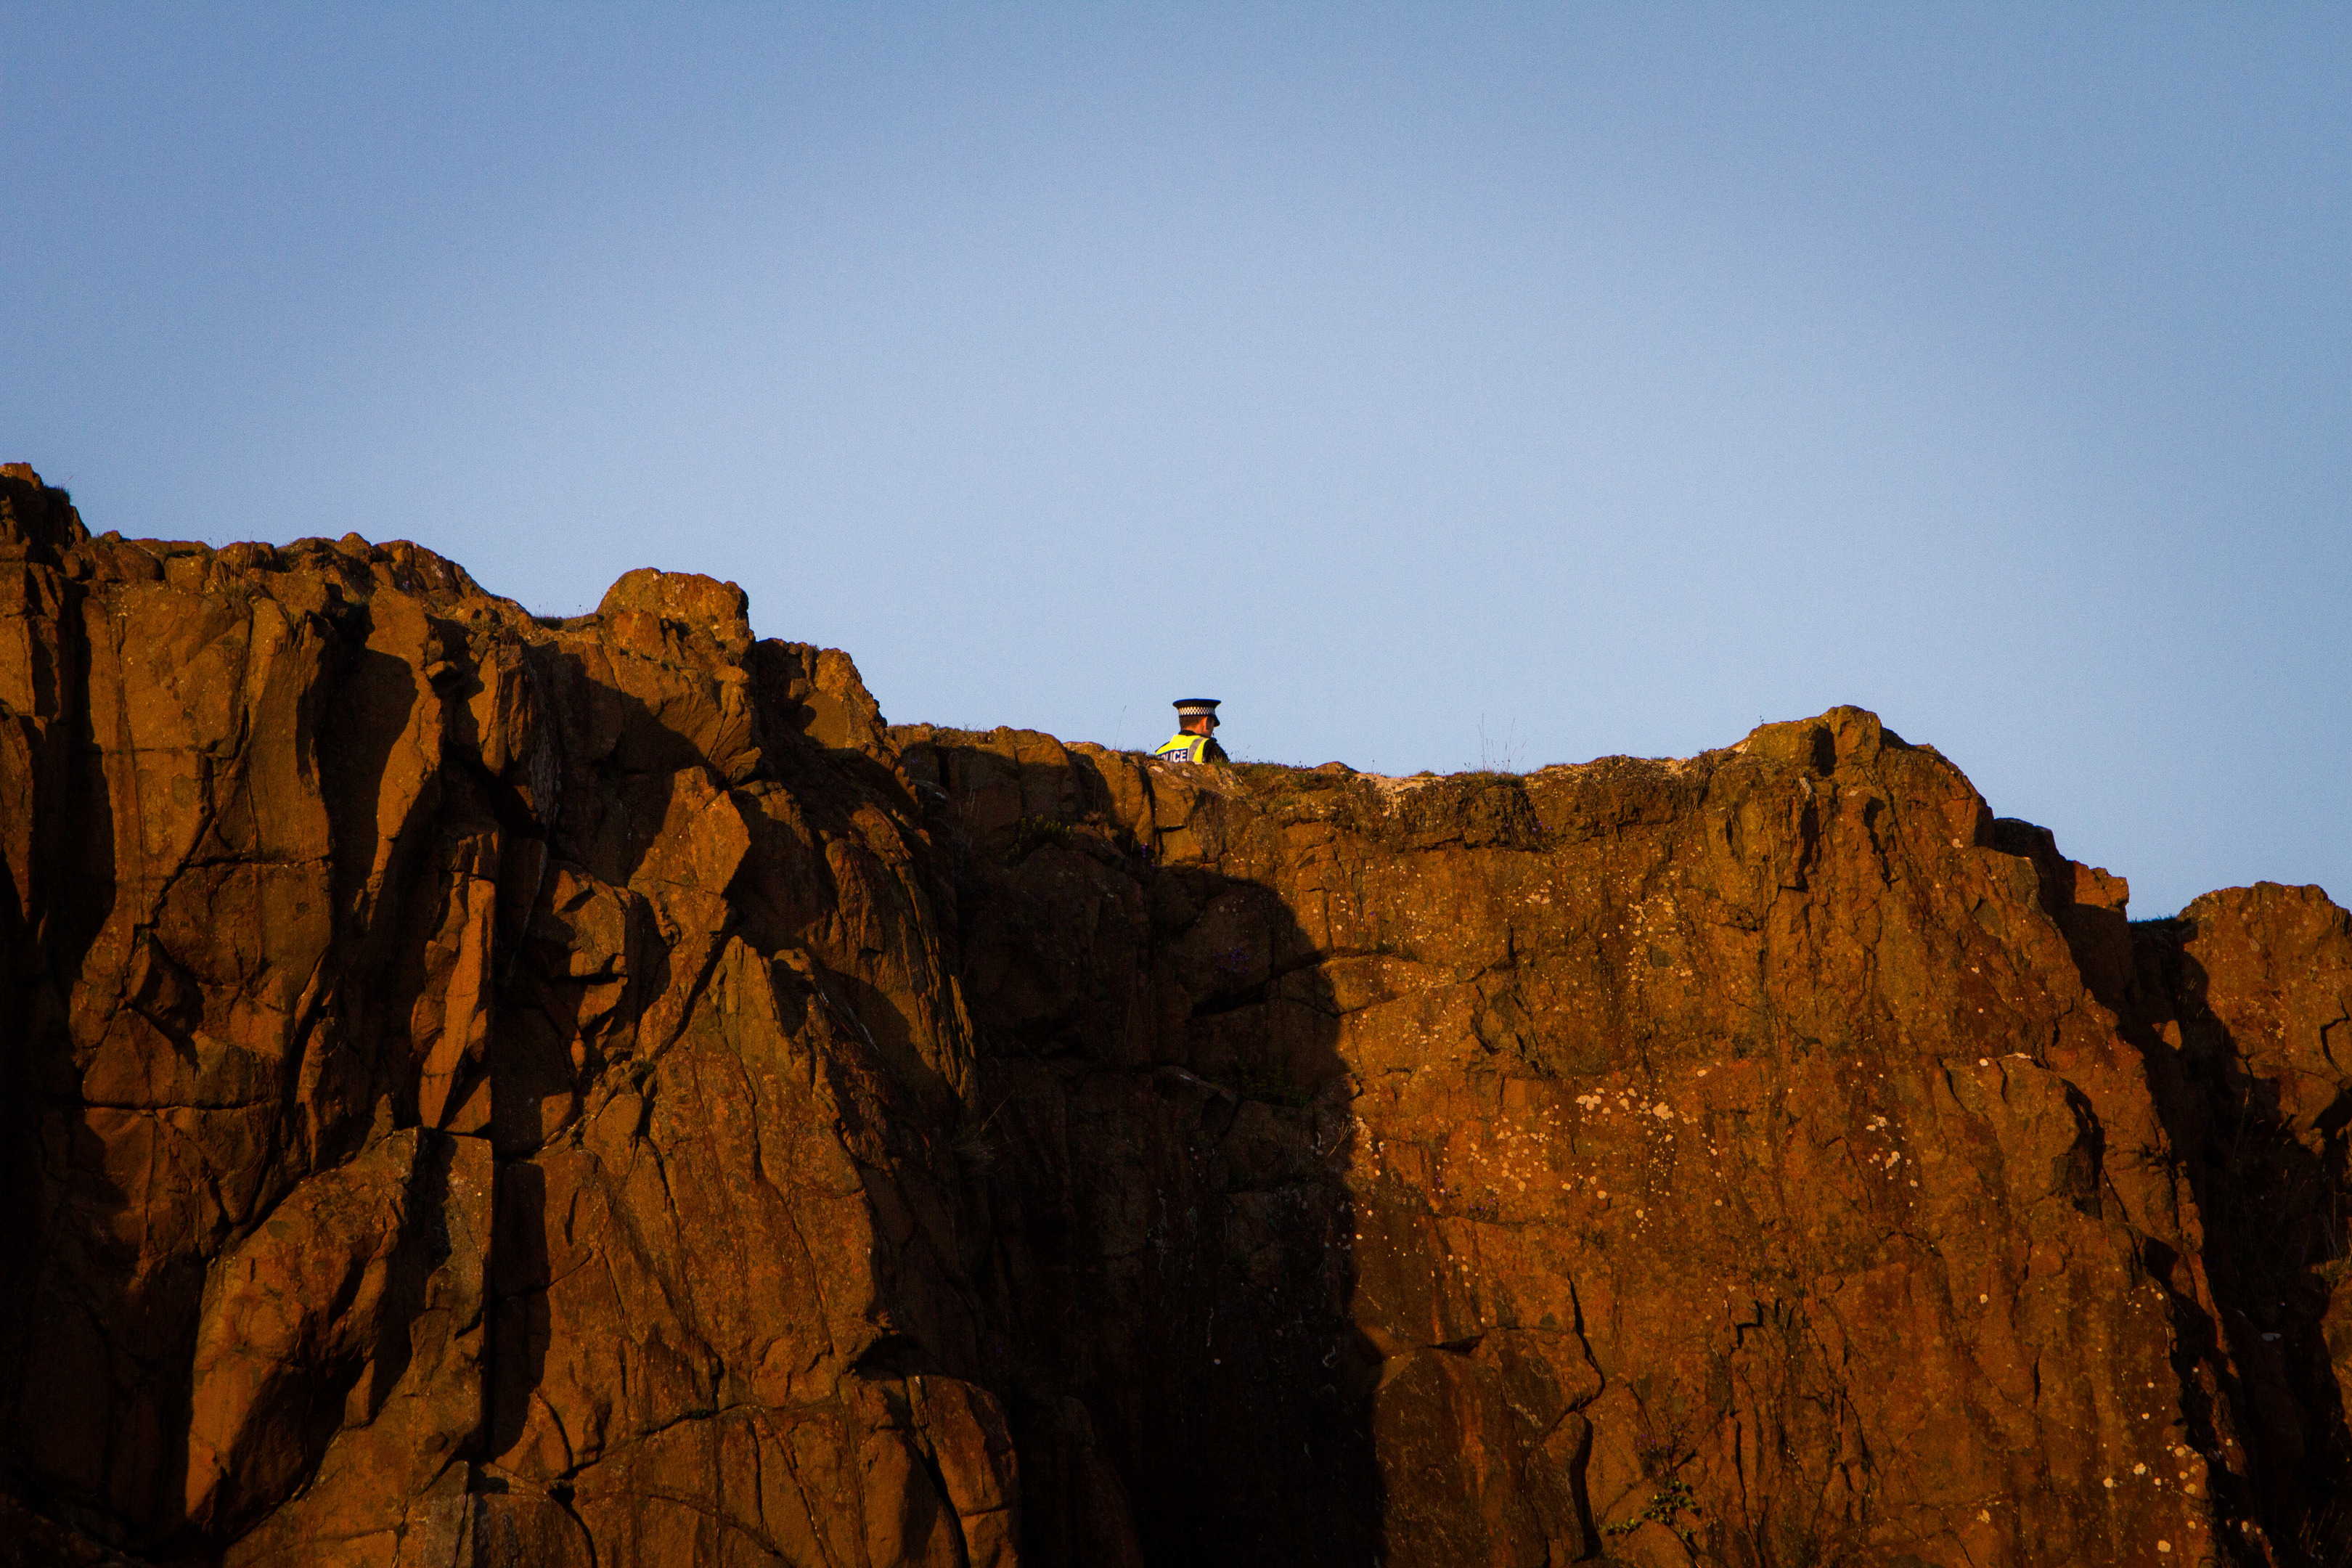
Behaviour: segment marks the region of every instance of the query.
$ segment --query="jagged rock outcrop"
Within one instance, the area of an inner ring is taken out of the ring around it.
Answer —
[[[2237,889],[2132,927],[2120,879],[2066,860],[2044,831],[1997,818],[1952,765],[1846,708],[1692,759],[1394,781],[1327,768],[1196,770],[1024,732],[888,729],[842,654],[752,637],[740,592],[706,578],[633,572],[590,617],[537,620],[425,550],[352,539],[224,548],[89,538],[63,496],[17,467],[0,479],[0,1561],[461,1564],[1739,1563],[2339,1563],[2347,1552],[2343,1194],[2352,928],[2317,889]]]

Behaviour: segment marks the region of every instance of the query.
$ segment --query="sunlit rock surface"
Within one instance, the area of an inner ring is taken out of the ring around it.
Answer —
[[[740,592],[706,578],[633,572],[592,616],[539,621],[424,549],[345,541],[210,548],[90,538],[63,497],[18,465],[0,478],[0,1563],[1328,1564],[2337,1563],[2347,1559],[2345,1051],[2352,1048],[2352,927],[2317,889],[2233,889],[2133,927],[2121,879],[2069,862],[2042,829],[1996,817],[1953,765],[1845,708],[1693,758],[1398,781],[1328,767],[1196,770],[1027,732],[887,728],[843,654],[752,637]]]

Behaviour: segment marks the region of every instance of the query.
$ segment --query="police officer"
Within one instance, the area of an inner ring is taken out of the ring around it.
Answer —
[[[1223,763],[1230,761],[1223,749],[1212,736],[1219,722],[1215,713],[1219,700],[1188,699],[1174,702],[1179,721],[1179,731],[1154,752],[1155,758],[1205,763]]]

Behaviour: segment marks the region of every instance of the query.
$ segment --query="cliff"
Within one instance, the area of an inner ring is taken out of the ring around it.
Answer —
[[[740,591],[706,578],[633,572],[587,617],[538,620],[425,549],[357,539],[222,548],[89,537],[64,496],[13,466],[0,489],[0,1563],[276,1564],[1295,1564],[2318,1563],[2347,1561],[2352,1302],[2343,1262],[2352,922],[2315,888],[2218,891],[2168,921],[2127,923],[2122,879],[2067,860],[2042,829],[1995,816],[1956,767],[1850,708],[1695,757],[1398,781],[1327,767],[1195,770],[1029,732],[888,728],[843,654],[751,637]]]

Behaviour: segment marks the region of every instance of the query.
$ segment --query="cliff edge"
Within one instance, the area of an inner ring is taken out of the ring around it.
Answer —
[[[2226,889],[2161,922],[2128,922],[2125,884],[1990,809],[1952,764],[1847,707],[1695,757],[1400,781],[1342,768],[1196,770],[1030,732],[887,726],[843,654],[754,637],[732,584],[632,572],[591,616],[537,619],[427,550],[357,539],[209,547],[90,537],[67,499],[18,464],[0,477],[0,1563],[523,1565],[1684,1564],[2337,1563],[2352,1556],[2344,1210],[2352,921],[2316,888]]]

